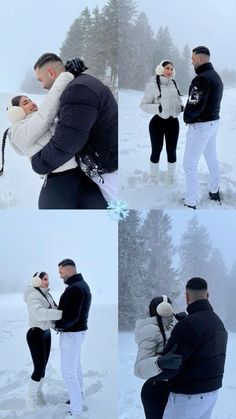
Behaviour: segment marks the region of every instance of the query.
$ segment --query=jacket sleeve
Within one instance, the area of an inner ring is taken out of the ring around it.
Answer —
[[[198,118],[204,110],[206,105],[207,100],[210,92],[210,84],[208,80],[204,77],[197,76],[193,81],[191,85],[188,100],[184,112],[184,120],[188,125],[188,123],[197,122]]]
[[[179,374],[181,370],[200,342],[200,337],[196,330],[192,324],[188,319],[184,319],[177,323],[173,330],[163,353],[163,355],[171,350],[176,343],[177,347],[175,353],[181,355],[183,359],[180,368],[175,370],[166,369],[162,370],[162,373],[157,377],[161,380],[169,379]]]
[[[145,112],[151,114],[160,114],[159,109],[159,107],[160,103],[154,103],[156,98],[155,96],[153,86],[155,85],[154,84],[150,82],[146,84],[144,95],[142,99],[140,104],[140,108]]]
[[[61,310],[46,308],[42,307],[42,303],[38,297],[34,296],[35,297],[32,297],[28,303],[28,308],[30,316],[36,321],[40,321],[57,320],[61,319],[62,315],[62,311]]]
[[[53,123],[58,113],[59,106],[61,94],[68,85],[74,78],[72,74],[68,72],[62,72],[58,77],[49,91],[43,100],[37,112],[34,113],[27,118],[13,125],[10,130],[11,134],[11,140],[14,145],[23,153],[27,155],[32,145],[34,144],[46,133]]]
[[[82,306],[85,298],[83,293],[78,289],[73,289],[66,298],[61,320],[56,321],[55,323],[55,327],[62,330],[71,328],[79,319],[81,311]]]
[[[87,86],[70,84],[63,95],[63,100],[61,100],[61,106],[54,136],[50,139],[49,143],[44,146],[42,150],[37,153],[33,156],[31,161],[33,170],[39,174],[45,174],[49,173],[69,160],[73,157],[83,148],[89,137],[90,132],[97,119],[99,110],[99,99]]]

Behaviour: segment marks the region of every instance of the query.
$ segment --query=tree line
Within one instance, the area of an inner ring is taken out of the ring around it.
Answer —
[[[195,215],[189,222],[185,231],[183,232],[179,246],[173,245],[172,234],[172,218],[162,210],[150,210],[143,220],[141,212],[131,210],[128,217],[123,221],[119,223],[119,329],[124,330],[133,330],[136,319],[147,317],[147,310],[150,300],[157,295],[168,295],[174,304],[174,308],[176,311],[185,309],[183,297],[186,283],[191,277],[200,276],[207,280],[210,292],[210,301],[217,313],[225,322],[228,329],[236,332],[236,320],[234,314],[234,298],[236,290],[236,261],[229,273],[227,270],[221,252],[214,245],[206,226],[201,225]]]

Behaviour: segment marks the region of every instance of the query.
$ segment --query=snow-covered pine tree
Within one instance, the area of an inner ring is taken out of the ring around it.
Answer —
[[[144,90],[145,85],[152,75],[151,73],[153,50],[153,37],[154,35],[148,23],[148,20],[144,12],[141,12],[138,17],[135,23],[133,30],[134,41],[135,41],[133,52],[133,65],[132,76],[130,88],[137,90]]]
[[[200,225],[197,216],[194,216],[188,223],[186,231],[182,234],[181,243],[179,247],[180,265],[180,270],[179,277],[184,287],[189,279],[193,277],[203,277],[207,282],[208,278],[208,274],[210,271],[210,263],[213,249],[212,245],[212,241],[210,237],[209,233],[206,227],[202,225]]]
[[[133,33],[134,23],[135,25],[135,19],[137,15],[137,3],[133,0],[119,0],[118,13],[119,18],[118,39],[118,51],[119,83],[119,88],[130,88],[131,83],[133,78],[133,51],[135,47],[135,41]]]
[[[160,210],[150,210],[147,215],[143,223],[141,230],[141,236],[143,241],[142,246],[142,281],[138,289],[136,286],[135,293],[138,297],[136,307],[137,318],[146,314],[148,305],[151,299],[156,296],[165,294],[172,299],[173,303],[178,294],[177,272],[173,265],[173,261],[176,251],[171,238],[171,219],[169,215]]]
[[[155,39],[155,44],[153,58],[153,74],[155,74],[155,69],[158,64],[162,61],[167,59],[172,60],[173,60],[174,45],[171,37],[170,34],[168,27],[160,27],[160,28],[157,33]]]
[[[139,241],[140,233],[140,218],[138,212],[134,210],[131,210],[126,218],[119,222],[119,329],[124,330],[129,330],[133,329],[136,318],[135,313],[135,309],[137,302],[134,294],[139,280],[139,267],[141,250]]]
[[[109,85],[113,91],[117,90],[118,86],[118,0],[109,0],[106,5],[103,9],[103,28],[104,32],[103,39],[103,44],[105,47],[104,55],[100,57],[101,61],[104,60],[106,64],[106,69],[108,76]]]
[[[229,285],[227,291],[226,289],[227,293],[225,299],[225,303],[227,310],[227,314],[225,322],[226,329],[234,333],[236,333],[236,325],[235,306],[236,286],[236,262],[235,262],[232,267],[229,276]]]

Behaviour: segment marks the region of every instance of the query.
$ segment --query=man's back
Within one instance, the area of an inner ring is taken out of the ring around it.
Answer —
[[[222,380],[223,376],[226,352],[227,337],[227,333],[222,322],[214,312],[207,299],[203,299],[193,303],[188,306],[188,310],[189,314],[185,320],[181,320],[174,328],[170,339],[165,350],[166,353],[177,341],[178,346],[176,352],[183,355],[183,360],[182,367],[176,376],[170,379],[170,388],[174,393],[193,394],[205,393],[216,390],[222,386]]]

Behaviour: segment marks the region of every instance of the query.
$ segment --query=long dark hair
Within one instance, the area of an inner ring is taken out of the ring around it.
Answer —
[[[163,345],[165,348],[166,342],[167,340],[163,323],[162,318],[157,312],[156,309],[159,304],[163,302],[163,297],[161,296],[159,296],[152,299],[149,305],[149,311],[150,317],[156,317],[157,321],[161,334],[163,338]],[[172,304],[171,300],[168,298],[167,299],[168,303],[171,304]]]
[[[13,97],[11,101],[13,107],[14,106],[20,106],[20,101],[23,96],[24,95],[19,95],[14,97]]]
[[[4,134],[3,134],[1,150],[2,166],[0,170],[0,176],[3,175],[4,169],[5,157],[5,153],[6,141],[8,133],[9,128],[6,130],[5,130]]]

